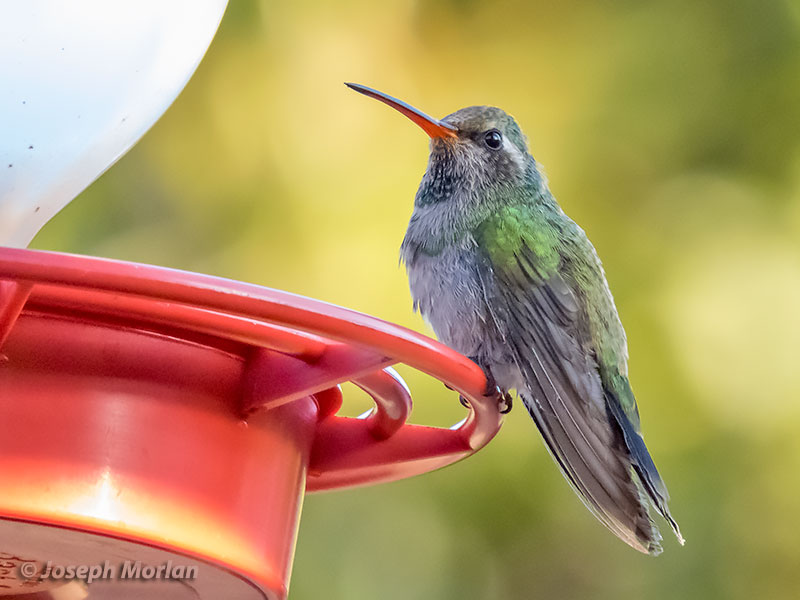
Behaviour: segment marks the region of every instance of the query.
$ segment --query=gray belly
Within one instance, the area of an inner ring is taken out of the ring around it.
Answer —
[[[452,247],[444,250],[436,256],[417,254],[412,262],[407,265],[410,286],[415,308],[431,326],[440,341],[457,351],[469,357],[484,357],[491,353],[491,348],[499,342],[493,334],[494,328],[484,297],[482,283],[479,276],[475,254],[471,249]]]

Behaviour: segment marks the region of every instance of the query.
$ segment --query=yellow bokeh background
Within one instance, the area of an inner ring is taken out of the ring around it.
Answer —
[[[588,233],[603,260],[629,338],[632,382],[640,404],[644,434],[672,494],[672,507],[688,541],[682,549],[665,530],[665,553],[657,559],[641,556],[618,541],[589,515],[558,472],[524,410],[514,409],[494,443],[468,461],[410,481],[307,497],[292,582],[291,599],[527,598],[788,599],[800,596],[800,82],[800,7],[795,0],[557,3],[461,0],[369,2],[361,0],[279,2],[232,0],[217,37],[183,94],[135,148],[56,217],[35,240],[34,247],[153,263],[249,281],[333,302],[430,333],[414,313],[398,251],[428,154],[425,135],[396,112],[346,89],[341,82],[354,81],[387,91],[438,117],[470,104],[496,104],[516,116],[563,207]],[[455,396],[434,380],[403,370],[415,397],[414,422],[444,424],[464,416]],[[346,410],[357,413],[365,399],[352,394]]]

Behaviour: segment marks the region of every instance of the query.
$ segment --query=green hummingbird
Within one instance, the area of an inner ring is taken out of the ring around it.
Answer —
[[[638,409],[627,377],[627,339],[596,251],[581,228],[564,213],[549,190],[546,178],[529,152],[525,136],[513,118],[497,107],[470,106],[438,120],[395,98],[362,85],[347,83],[350,88],[387,104],[411,119],[430,136],[430,155],[401,248],[401,258],[407,269],[415,309],[421,313],[442,342],[474,360],[485,372],[490,390],[504,412],[510,408],[510,390],[515,390],[529,412],[554,459],[585,505],[612,532],[639,552],[659,554],[661,536],[650,515],[647,499],[668,522],[682,545],[683,537],[667,506],[668,493],[641,436]]]

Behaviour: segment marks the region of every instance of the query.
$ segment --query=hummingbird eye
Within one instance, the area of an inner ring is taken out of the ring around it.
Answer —
[[[493,150],[497,150],[501,148],[503,143],[502,135],[497,129],[492,129],[484,133],[484,141],[487,146],[488,147]]]

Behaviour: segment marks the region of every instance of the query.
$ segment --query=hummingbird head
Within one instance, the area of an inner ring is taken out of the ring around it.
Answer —
[[[525,137],[515,120],[501,109],[487,106],[473,106],[461,109],[438,121],[406,103],[371,88],[347,82],[348,87],[393,107],[421,127],[431,138],[429,164],[416,198],[417,206],[446,202],[454,204],[464,210],[475,209],[513,197],[513,191],[521,186],[543,184],[543,179],[533,158],[529,153]]]

